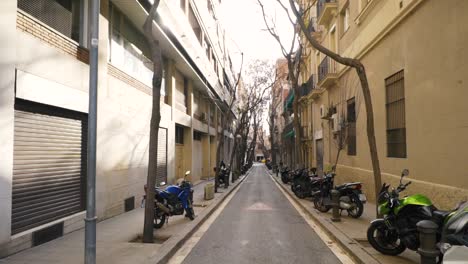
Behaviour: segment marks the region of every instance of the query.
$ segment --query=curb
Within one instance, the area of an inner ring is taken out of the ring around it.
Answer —
[[[349,237],[342,231],[333,225],[330,219],[325,219],[322,215],[317,212],[313,212],[303,205],[303,201],[298,198],[293,194],[291,192],[290,188],[288,188],[273,175],[268,171],[269,174],[288,195],[298,204],[302,211],[312,218],[322,230],[344,250],[356,263],[363,264],[379,264],[379,262],[369,254],[361,247],[357,241]]]
[[[196,217],[195,220],[184,227],[177,234],[173,235],[165,242],[162,245],[154,254],[149,260],[150,263],[162,264],[167,263],[170,259],[180,248],[199,228],[214,212],[220,205],[233,191],[237,189],[244,180],[250,175],[252,168],[250,168],[246,173],[244,177],[235,183],[230,186],[234,186],[226,192],[214,199],[215,201],[207,208]]]

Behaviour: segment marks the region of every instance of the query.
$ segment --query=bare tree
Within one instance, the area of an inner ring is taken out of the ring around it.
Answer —
[[[302,32],[310,44],[316,49],[329,57],[335,61],[341,64],[355,69],[360,81],[366,111],[367,123],[367,133],[369,148],[373,170],[374,178],[374,188],[376,199],[381,187],[381,173],[379,161],[375,136],[374,120],[373,109],[370,90],[365,67],[360,60],[352,58],[343,57],[320,44],[310,32],[310,31],[305,24],[304,20],[303,11],[299,11],[294,0],[289,0],[291,9],[294,14]],[[286,7],[282,4],[280,0],[276,0],[287,10]]]
[[[153,23],[156,17],[159,0],[155,0],[152,6],[143,26],[144,35],[151,49],[151,56],[153,64],[152,97],[152,112],[150,124],[149,156],[146,194],[147,200],[145,207],[145,212],[143,234],[143,243],[153,243],[154,205],[155,186],[157,170],[157,160],[158,138],[159,126],[161,118],[160,109],[160,93],[163,71],[163,63],[161,49],[159,42],[153,34]]]
[[[301,70],[302,58],[302,47],[299,42],[296,28],[297,24],[288,13],[288,17],[292,27],[294,28],[293,35],[289,48],[284,45],[277,30],[276,25],[274,20],[269,21],[265,9],[264,5],[261,0],[256,0],[261,9],[266,29],[279,45],[282,53],[287,62],[288,68],[288,75],[291,86],[294,92],[293,112],[294,116],[293,119],[295,134],[295,148],[296,166],[302,167],[304,163],[301,150],[299,146],[301,145],[301,126],[299,116],[299,106],[300,88],[299,79]]]
[[[259,60],[255,60],[248,65],[245,76],[245,90],[241,93],[238,108],[237,110],[239,117],[234,133],[234,138],[240,137],[240,140],[235,140],[233,149],[230,158],[230,164],[232,164],[234,157],[239,158],[237,164],[239,167],[235,170],[240,170],[240,166],[240,162],[245,160],[245,154],[249,152],[250,148],[247,145],[247,140],[252,120],[253,114],[259,110],[266,99],[265,96],[266,91],[270,89],[275,81],[275,78],[273,72],[273,66],[266,61]]]

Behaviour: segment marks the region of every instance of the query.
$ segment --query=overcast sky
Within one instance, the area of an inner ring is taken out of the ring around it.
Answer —
[[[222,13],[223,23],[228,35],[244,53],[244,60],[249,61],[256,59],[267,59],[273,61],[282,57],[282,53],[278,44],[265,29],[266,29],[263,19],[261,9],[256,0],[222,0]],[[271,19],[275,19],[278,30],[285,43],[290,43],[293,31],[293,29],[285,13],[277,3],[276,0],[262,0]],[[237,65],[238,59],[234,58],[239,56],[234,45],[231,49],[233,59]],[[289,2],[285,0],[285,5]]]

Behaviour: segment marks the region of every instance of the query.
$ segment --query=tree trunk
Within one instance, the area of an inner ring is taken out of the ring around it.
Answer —
[[[367,134],[370,153],[374,177],[374,188],[376,200],[377,201],[380,188],[381,188],[381,175],[376,142],[375,135],[374,122],[373,109],[370,90],[364,65],[359,60],[350,58],[343,57],[324,47],[309,33],[301,15],[297,9],[293,0],[289,0],[291,8],[297,19],[301,29],[307,40],[314,48],[328,56],[335,61],[343,65],[351,67],[355,69],[360,81],[364,99],[367,119]]]
[[[162,80],[163,68],[161,50],[158,40],[152,35],[152,27],[159,2],[160,1],[156,0],[152,6],[148,16],[143,27],[146,39],[150,46],[151,50],[153,65],[153,79],[152,84],[153,88],[152,105],[152,113],[150,125],[149,154],[146,197],[144,223],[143,234],[143,243],[153,243],[154,207],[155,186],[157,170],[157,159],[158,139],[159,125],[161,117],[160,110],[160,92]]]

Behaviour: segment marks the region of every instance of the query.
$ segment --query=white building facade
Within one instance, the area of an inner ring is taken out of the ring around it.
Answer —
[[[84,227],[85,204],[89,57],[87,48],[88,0],[3,0],[0,4],[2,40],[0,76],[0,203],[0,258]],[[232,134],[219,129],[234,83],[234,75],[228,50],[225,43],[225,34],[215,13],[220,4],[218,0],[197,1],[181,0],[162,0],[158,12],[159,16],[154,32],[162,45],[164,61],[164,78],[162,89],[157,181],[174,182],[187,170],[191,170],[193,183],[212,176],[216,158],[216,145],[221,135],[232,141]],[[149,0],[101,0],[99,35],[98,129],[97,148],[97,209],[99,221],[136,208],[141,200],[147,172],[149,132],[152,102],[152,68],[149,48],[143,36],[142,26],[150,6]]]

